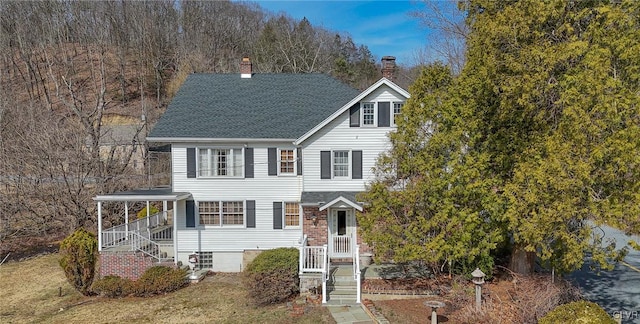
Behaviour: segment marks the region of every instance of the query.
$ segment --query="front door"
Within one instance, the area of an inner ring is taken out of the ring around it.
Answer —
[[[330,209],[329,226],[329,249],[331,257],[351,257],[355,236],[355,221],[353,209]]]

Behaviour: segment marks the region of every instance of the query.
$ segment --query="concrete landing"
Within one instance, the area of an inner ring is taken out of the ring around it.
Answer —
[[[376,323],[363,308],[360,304],[350,304],[352,305],[329,306],[325,306],[329,310],[335,321],[339,324],[374,324]]]

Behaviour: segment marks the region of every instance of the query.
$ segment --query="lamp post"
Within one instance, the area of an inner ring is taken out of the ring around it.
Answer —
[[[480,310],[481,308],[481,285],[485,283],[484,279],[485,275],[479,268],[476,268],[471,274],[473,278],[472,281],[475,285],[476,303],[476,310]]]

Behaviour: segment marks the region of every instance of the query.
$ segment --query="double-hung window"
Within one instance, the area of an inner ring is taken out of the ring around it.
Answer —
[[[333,151],[333,177],[339,178],[340,177],[349,177],[349,151]]]
[[[404,103],[402,102],[394,102],[393,105],[393,124],[396,125],[397,125],[400,117],[401,111],[404,105]]]
[[[299,227],[300,225],[300,208],[298,203],[292,202],[287,202],[285,203],[284,214],[284,222],[285,228],[288,227]]]
[[[244,225],[244,205],[243,201],[199,201],[198,206],[201,225],[227,226],[233,226]]]
[[[362,124],[365,126],[375,126],[375,103],[371,102],[363,102],[362,105]]]
[[[295,157],[293,149],[281,149],[280,152],[279,173],[282,175],[290,175],[295,174]]]
[[[216,149],[218,148],[201,148],[198,152],[198,175],[201,177],[242,177],[242,149],[238,148]]]

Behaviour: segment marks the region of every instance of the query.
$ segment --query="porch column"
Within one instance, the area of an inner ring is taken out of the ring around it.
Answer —
[[[147,220],[146,218],[147,226],[147,230],[150,226],[150,222],[149,218],[150,214],[150,203],[147,199],[146,204],[146,214]]]
[[[172,201],[173,207],[173,214],[172,218],[173,234],[174,257],[174,264],[177,264],[178,260],[177,261],[178,253],[178,246],[177,241],[178,243],[177,236],[177,200]]]
[[[164,200],[163,203],[163,221],[166,223],[168,220],[167,205],[167,200]]]
[[[128,203],[129,202],[125,201],[125,240],[128,240],[129,226],[129,214]]]
[[[101,251],[102,249],[102,218],[101,205],[101,201],[98,201],[97,203],[98,215],[98,240],[98,251]]]

